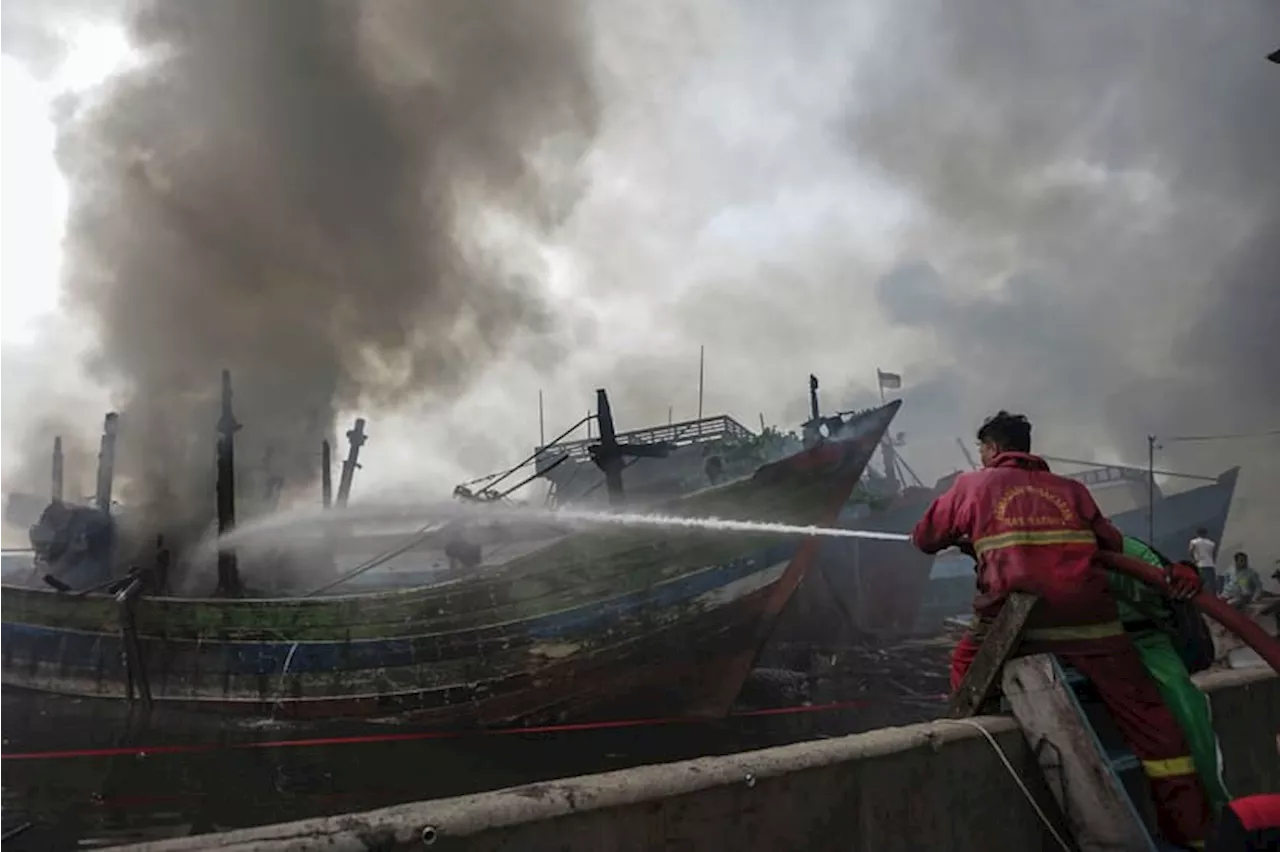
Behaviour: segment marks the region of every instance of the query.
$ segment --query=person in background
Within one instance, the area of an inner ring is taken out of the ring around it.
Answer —
[[[1178,722],[1188,742],[1195,766],[1215,814],[1219,814],[1230,799],[1222,776],[1221,753],[1213,726],[1210,702],[1192,680],[1188,665],[1208,666],[1213,660],[1213,644],[1206,629],[1202,635],[1207,647],[1201,650],[1199,663],[1186,663],[1173,638],[1178,635],[1178,613],[1166,595],[1134,578],[1115,572],[1108,572],[1109,585],[1117,604],[1121,621],[1129,635],[1147,671],[1154,680],[1164,701]],[[1135,537],[1124,536],[1124,554],[1166,570],[1170,568],[1170,561],[1152,547]],[[1192,609],[1192,617],[1200,618]]]
[[[1233,557],[1233,571],[1220,596],[1224,600],[1233,607],[1240,609],[1259,598],[1262,589],[1260,575],[1249,565],[1247,553],[1242,552],[1236,552]]]
[[[1204,587],[1216,593],[1218,589],[1216,569],[1217,544],[1209,538],[1207,529],[1200,528],[1196,531],[1196,535],[1189,543],[1189,553],[1190,559],[1200,573]]]
[[[1101,549],[1123,553],[1123,536],[1099,509],[1087,488],[1077,481],[1051,473],[1044,459],[1031,454],[1031,425],[1025,417],[1001,411],[985,421],[977,433],[983,469],[960,474],[947,492],[935,499],[912,532],[912,544],[928,555],[953,547],[970,548],[976,556],[978,572],[975,618],[969,631],[952,652],[951,689],[959,688],[986,634],[1012,592],[1034,593],[1039,599],[1028,618],[1020,649],[1024,653],[1054,653],[1090,680],[1146,773],[1163,838],[1176,844],[1202,846],[1210,818],[1210,807],[1184,736],[1121,623],[1106,573],[1096,556]]]

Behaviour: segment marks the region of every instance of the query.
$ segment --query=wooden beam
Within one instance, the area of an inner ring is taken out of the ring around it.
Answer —
[[[1108,758],[1073,689],[1066,681],[1064,670],[1052,655],[1042,654],[1011,660],[1004,668],[1003,692],[1042,768],[1080,852],[1114,852],[1118,850],[1157,850],[1136,806],[1127,793],[1116,770]]]
[[[988,631],[960,687],[951,698],[950,713],[953,718],[962,718],[976,715],[987,700],[1000,677],[1001,669],[1018,646],[1028,618],[1039,598],[1029,593],[1015,592],[1010,595],[1003,608]]]

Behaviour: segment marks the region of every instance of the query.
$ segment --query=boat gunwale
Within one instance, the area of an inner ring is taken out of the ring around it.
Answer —
[[[173,637],[158,633],[140,633],[138,638],[196,645],[249,645],[277,643],[302,645],[374,643],[392,641],[406,641],[454,636],[483,630],[504,628],[562,615],[573,611],[611,604],[661,586],[667,586],[705,573],[724,569],[722,564],[706,566],[659,580],[644,587],[607,598],[592,598],[575,605],[551,611],[500,622],[485,623],[457,629],[414,634],[398,634],[393,636],[365,637],[346,639],[284,639],[274,640],[252,639],[208,639],[177,636]],[[92,636],[115,636],[116,632],[71,627],[53,626],[11,619],[7,624]],[[747,571],[743,577],[775,568],[777,563],[766,563],[752,571]]]
[[[308,609],[354,603],[403,603],[415,596],[426,598],[449,585],[468,585],[469,590],[489,584],[495,586],[518,578],[500,575],[552,547],[574,539],[610,534],[610,529],[585,530],[549,539],[543,546],[496,566],[487,574],[398,589],[368,591],[337,595],[247,598],[159,596],[147,599],[151,603],[183,609],[209,608],[217,610],[263,606]],[[651,510],[664,506],[682,506],[696,498],[728,493],[756,482],[764,470],[784,469],[802,458],[815,454],[824,447],[845,445],[846,451],[839,464],[847,463],[849,448],[860,442],[864,435],[851,435],[834,441],[826,440],[778,460],[760,466],[749,476],[707,488],[652,505]],[[112,600],[114,595],[103,593],[64,593],[57,590],[0,583],[0,593],[17,593],[19,597],[47,597],[100,604]],[[863,413],[865,417],[888,412],[890,423],[902,404],[899,399]],[[768,494],[776,490],[764,481],[754,494]]]

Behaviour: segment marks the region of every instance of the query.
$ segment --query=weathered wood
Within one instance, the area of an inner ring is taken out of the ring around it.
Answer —
[[[331,444],[327,439],[322,442],[321,453],[321,486],[322,506],[325,510],[331,508],[333,495],[332,484]]]
[[[51,480],[51,501],[60,503],[63,499],[64,483],[64,457],[61,436],[55,436],[53,446]]]
[[[126,698],[126,642],[145,660],[156,703],[192,704],[220,712],[323,716],[418,713],[439,726],[504,724],[517,720],[593,714],[667,702],[673,715],[685,712],[708,690],[731,696],[742,684],[735,660],[753,657],[794,586],[800,540],[776,535],[723,536],[685,529],[656,536],[652,530],[600,527],[551,539],[486,568],[419,587],[328,598],[260,599],[191,599],[142,597],[134,612],[135,637],[121,636],[112,599],[6,587],[0,601],[3,618],[3,684],[65,694]],[[832,441],[761,468],[754,477],[690,494],[653,509],[664,514],[760,519],[808,526],[832,517],[850,493],[897,408],[896,404],[863,413],[856,440]]]
[[[105,415],[100,447],[95,493],[95,501],[98,508],[107,513],[111,513],[115,455],[118,426],[118,415],[113,412]]]
[[[1042,654],[1012,660],[1004,667],[1003,688],[1005,696],[1046,776],[1080,852],[1133,852],[1157,848],[1086,716],[1055,657]]]
[[[230,533],[235,524],[235,475],[234,434],[242,427],[235,419],[232,408],[232,391],[230,370],[222,370],[221,411],[217,427],[218,437],[216,447],[216,507],[218,532],[220,536]],[[218,570],[217,593],[230,596],[237,595],[242,591],[234,551],[221,548],[218,553]]]
[[[352,429],[346,433],[349,445],[348,454],[342,466],[336,504],[340,509],[347,505],[353,483],[354,472],[360,467],[358,460],[361,448],[367,442],[368,437],[364,430],[366,423],[365,418],[357,418]]]
[[[977,714],[990,695],[1006,662],[1017,648],[1032,610],[1039,599],[1034,595],[1015,591],[1010,596],[985,637],[959,688],[951,698],[950,713],[953,718],[963,718]]]
[[[597,420],[600,436],[599,443],[589,447],[589,456],[604,474],[607,491],[611,505],[620,505],[624,499],[622,472],[627,465],[626,458],[662,458],[669,454],[670,446],[665,442],[645,444],[619,443],[616,432],[607,393],[604,389],[597,389]]]

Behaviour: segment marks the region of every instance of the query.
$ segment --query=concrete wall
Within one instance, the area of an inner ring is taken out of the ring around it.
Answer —
[[[329,850],[333,852],[412,849],[532,852],[629,852],[633,850],[866,850],[905,852],[927,849],[982,852],[1028,852],[1057,849],[989,742],[973,727],[942,721],[720,757],[650,766],[463,797],[398,806],[359,814],[202,836],[135,847],[140,850]],[[1233,794],[1280,790],[1280,764],[1275,737],[1280,726],[1280,680],[1269,671],[1213,673],[1200,680],[1211,696]],[[974,720],[990,733],[1051,815],[1054,809],[1018,728],[1009,717],[984,717]]]

